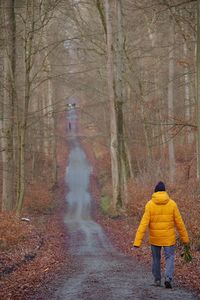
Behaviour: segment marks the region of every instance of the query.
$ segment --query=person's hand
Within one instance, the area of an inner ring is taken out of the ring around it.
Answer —
[[[183,243],[184,246],[186,246],[190,247],[190,242],[186,243]]]

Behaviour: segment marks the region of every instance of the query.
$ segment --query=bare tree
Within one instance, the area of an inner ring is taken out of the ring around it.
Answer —
[[[14,175],[13,152],[13,136],[14,114],[14,106],[15,84],[14,80],[15,74],[15,59],[16,61],[15,52],[15,17],[14,8],[15,0],[9,0],[1,3],[3,7],[4,25],[4,65],[4,88],[3,111],[2,138],[1,143],[2,147],[3,177],[2,211],[7,211],[13,209],[14,195]]]
[[[170,37],[169,56],[169,70],[168,89],[168,113],[169,119],[172,123],[172,127],[173,127],[174,117],[174,80],[173,82],[174,76],[174,26],[173,21],[170,25]],[[170,138],[168,143],[169,157],[169,168],[170,182],[174,183],[176,166],[175,163],[175,154],[174,143],[173,138]]]
[[[197,104],[196,102],[197,112],[196,116],[197,118],[197,177],[199,181],[200,179],[200,0],[198,0],[197,3],[197,61],[196,59],[197,63]]]
[[[111,14],[110,1],[105,0],[105,13],[106,17],[107,37],[107,76],[108,88],[110,104],[110,130],[111,141],[110,143],[111,157],[112,177],[113,191],[112,208],[115,213],[117,206],[118,202],[121,207],[120,181],[120,177],[119,179],[120,174],[119,163],[120,158],[119,157],[118,147],[119,147],[117,127],[117,122],[116,103],[114,87],[114,65],[113,42],[112,23]]]
[[[125,79],[125,59],[124,50],[125,38],[123,25],[122,0],[117,0],[116,4],[117,26],[117,34],[116,57],[116,79],[115,83],[116,89],[116,102],[117,122],[117,126],[118,144],[119,142],[118,151],[120,168],[119,173],[120,180],[119,184],[121,203],[121,207],[126,208],[128,203],[127,196],[127,183],[130,176],[131,171],[130,170],[130,166],[127,153],[128,153],[127,148],[127,143],[125,137],[124,112],[123,107],[125,100],[126,96]]]

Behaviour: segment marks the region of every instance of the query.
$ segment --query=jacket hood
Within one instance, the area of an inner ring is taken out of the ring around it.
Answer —
[[[155,204],[160,205],[164,205],[168,203],[170,199],[168,193],[164,191],[161,191],[153,193],[152,198],[152,200]]]

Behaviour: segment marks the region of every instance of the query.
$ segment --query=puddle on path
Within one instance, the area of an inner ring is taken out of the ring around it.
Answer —
[[[147,299],[161,299],[165,300],[176,299],[186,299],[184,300],[197,299],[190,293],[176,288],[172,290],[167,290],[163,287],[156,287],[152,286],[153,279],[149,269],[149,273],[131,258],[119,253],[111,244],[107,238],[100,225],[95,222],[91,219],[91,196],[88,191],[90,176],[92,169],[83,150],[80,146],[76,138],[76,115],[75,108],[68,113],[68,122],[70,122],[70,132],[71,150],[66,171],[66,181],[69,191],[66,196],[66,200],[68,204],[68,212],[65,219],[70,235],[70,239],[71,243],[70,248],[71,253],[79,267],[77,272],[73,273],[71,278],[67,278],[61,287],[56,292],[53,299],[80,300],[78,299],[89,300],[100,300]]]

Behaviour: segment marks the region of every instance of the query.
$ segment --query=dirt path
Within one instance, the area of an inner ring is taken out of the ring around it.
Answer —
[[[68,204],[68,212],[65,219],[70,235],[71,244],[70,249],[78,268],[70,277],[63,278],[62,283],[51,299],[57,299],[76,300],[81,299],[86,300],[94,300],[107,299],[105,300],[130,299],[198,299],[189,292],[175,288],[172,290],[165,289],[164,286],[156,287],[152,285],[153,280],[151,273],[131,258],[119,253],[110,243],[100,225],[93,221],[90,214],[91,196],[88,191],[90,174],[92,169],[86,158],[85,154],[76,140],[76,130],[74,125],[76,118],[75,110],[70,110],[68,117],[71,125],[71,152],[69,158],[69,162],[66,171],[66,182],[70,191],[66,196],[66,200]]]

